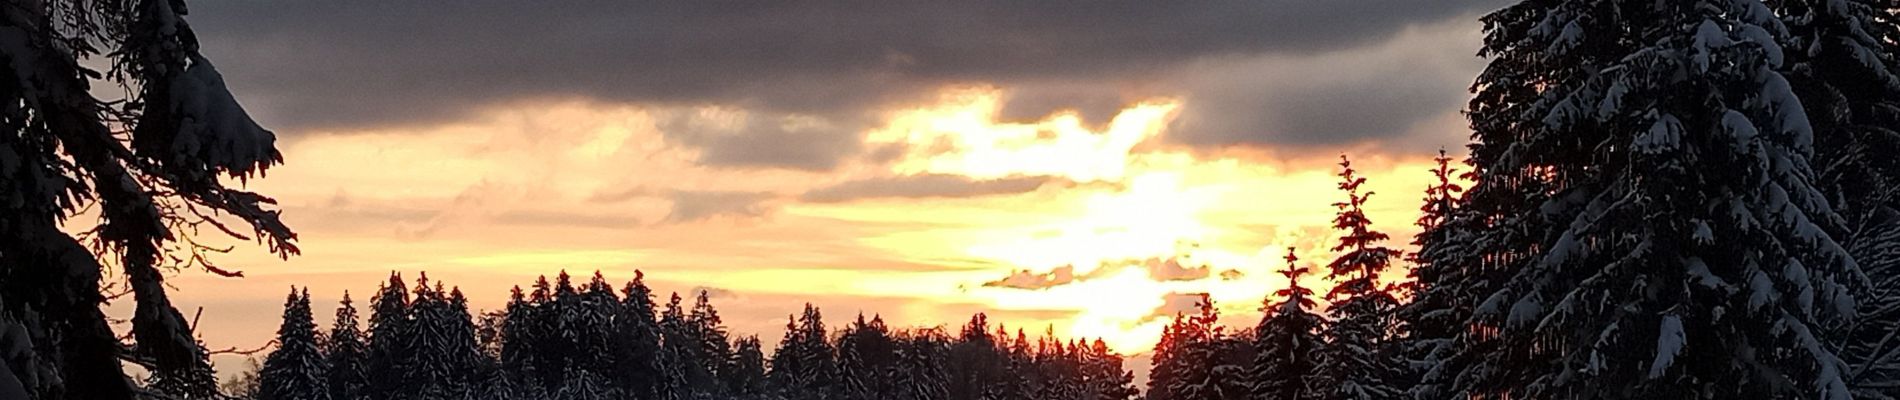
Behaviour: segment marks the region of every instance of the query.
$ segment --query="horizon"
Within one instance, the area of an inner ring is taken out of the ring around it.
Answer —
[[[1271,28],[1284,35],[1327,39],[1297,46],[1273,41],[1226,42],[1234,33],[1215,29],[1175,40],[1200,49],[1173,61],[1142,54],[1173,51],[1151,46],[1071,56],[1098,58],[1101,69],[1046,66],[1056,54],[1015,53],[1004,59],[959,66],[939,37],[898,38],[867,51],[911,53],[916,65],[849,58],[822,61],[885,73],[886,86],[840,86],[840,101],[815,103],[791,94],[809,90],[800,80],[848,81],[856,72],[828,72],[800,64],[782,75],[737,55],[715,55],[682,82],[653,81],[637,71],[671,71],[668,65],[625,60],[627,52],[694,53],[686,49],[618,49],[613,43],[692,36],[690,23],[643,33],[614,27],[613,18],[572,18],[577,5],[534,11],[493,2],[437,11],[419,7],[208,2],[193,3],[190,22],[237,97],[260,124],[276,132],[285,163],[243,187],[276,197],[304,252],[285,261],[240,242],[218,261],[247,275],[239,280],[185,270],[173,277],[175,303],[188,315],[203,306],[201,337],[213,348],[253,348],[271,339],[285,285],[310,287],[316,308],[335,303],[346,289],[361,295],[393,270],[413,279],[417,271],[464,288],[476,310],[498,309],[508,288],[563,269],[580,276],[597,270],[622,283],[643,268],[657,293],[711,290],[730,327],[772,343],[794,305],[810,301],[829,311],[883,315],[894,326],[954,325],[978,311],[1012,327],[1054,327],[1058,336],[1100,338],[1125,355],[1148,353],[1173,313],[1190,309],[1195,293],[1211,293],[1227,325],[1250,328],[1283,278],[1272,272],[1290,246],[1308,260],[1328,260],[1338,156],[1350,154],[1378,194],[1367,207],[1376,227],[1394,236],[1389,245],[1407,248],[1436,149],[1463,154],[1463,86],[1419,78],[1399,97],[1379,86],[1397,84],[1393,60],[1408,60],[1407,74],[1476,75],[1480,1],[1430,12],[1380,11],[1392,25],[1359,30],[1316,24]],[[561,29],[504,39],[455,22],[503,16],[560,18],[625,37],[552,46],[516,45],[573,40]],[[460,35],[506,41],[485,49],[516,66],[512,75],[442,64],[480,54],[428,44]],[[1277,92],[1330,95],[1332,104],[1372,103],[1415,110],[1377,119],[1316,108]],[[730,37],[704,38],[708,45],[753,48],[774,39],[771,24]],[[814,36],[778,42],[793,49],[837,47]],[[873,32],[890,27],[835,20],[841,32]],[[1251,79],[1240,87],[1208,80],[1243,69]],[[1299,7],[1297,12],[1326,15],[1365,5]],[[922,16],[917,9],[863,10],[905,20]],[[417,29],[403,40],[369,35],[397,27]],[[550,64],[584,54],[621,61]],[[432,90],[478,97],[417,99]],[[219,366],[241,365],[242,355],[215,355]],[[559,75],[578,80],[551,86],[530,85]],[[1361,71],[1325,67],[1339,62],[1368,63]],[[1249,15],[1281,8],[1233,4]],[[613,87],[647,87],[651,94],[615,93]],[[847,43],[832,50],[849,53],[875,43]],[[421,75],[394,68],[403,63],[434,72]],[[1263,104],[1260,110],[1233,109],[1234,102]],[[416,51],[398,59],[384,48]],[[1108,11],[1081,18],[1119,18]],[[1167,18],[1232,18],[1186,14]]]

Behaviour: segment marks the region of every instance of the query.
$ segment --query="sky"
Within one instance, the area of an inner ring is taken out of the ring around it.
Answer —
[[[271,340],[290,286],[309,287],[323,326],[345,290],[362,305],[393,270],[412,282],[421,273],[466,291],[477,309],[499,309],[511,287],[565,270],[583,280],[597,271],[618,286],[640,269],[658,293],[707,291],[733,331],[776,343],[788,316],[810,301],[837,327],[859,312],[905,327],[958,326],[977,311],[1014,329],[1102,339],[1130,355],[1150,349],[1168,318],[1208,292],[1230,326],[1252,326],[1268,293],[1287,284],[1275,273],[1289,249],[1315,267],[1329,261],[1339,155],[1348,153],[1375,193],[1367,212],[1397,247],[1409,242],[1432,156],[1441,148],[1462,154],[1467,86],[1480,70],[1478,16],[1501,5],[1499,0],[1290,0],[1176,3],[936,2],[737,3],[733,2],[309,2],[206,0],[192,3],[188,18],[207,54],[252,116],[275,133],[286,162],[246,187],[278,198],[304,254],[283,261],[246,242],[217,260],[246,274],[241,280],[186,270],[173,277],[174,300],[212,348],[254,348]]]

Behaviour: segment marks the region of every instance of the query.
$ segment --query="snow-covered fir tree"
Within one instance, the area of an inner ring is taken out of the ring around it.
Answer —
[[[949,378],[949,398],[953,400],[976,400],[984,398],[985,394],[1001,391],[995,387],[1002,385],[1009,377],[1005,367],[1007,360],[998,343],[1002,336],[992,332],[986,315],[978,312],[961,329],[959,334],[949,350],[946,368]]]
[[[1339,254],[1328,266],[1328,276],[1337,282],[1327,295],[1331,320],[1322,330],[1327,344],[1321,348],[1314,387],[1332,392],[1327,398],[1358,400],[1399,398],[1406,389],[1395,384],[1402,371],[1388,333],[1393,331],[1392,311],[1399,305],[1397,299],[1379,282],[1380,276],[1399,255],[1398,251],[1380,244],[1389,236],[1372,228],[1363,207],[1373,192],[1360,190],[1366,179],[1358,175],[1346,156],[1341,156],[1341,181],[1338,188],[1346,194],[1347,200],[1334,204],[1339,211],[1333,220],[1333,228],[1342,232],[1339,243],[1331,250]]]
[[[396,392],[403,384],[407,363],[414,355],[413,350],[406,346],[410,329],[409,292],[406,284],[399,274],[393,272],[388,280],[371,299],[371,314],[369,322],[369,349],[366,365],[368,384],[365,395],[371,400],[387,400],[398,399]]]
[[[324,343],[324,353],[327,369],[326,383],[331,400],[360,400],[366,398],[365,389],[368,383],[366,368],[368,349],[360,324],[357,311],[350,295],[346,290],[335,314],[333,325]]]
[[[841,386],[836,358],[836,351],[828,340],[828,332],[825,328],[820,310],[807,302],[802,313],[795,319],[788,321],[786,334],[773,354],[768,380],[781,391],[784,398],[794,400],[837,398]]]
[[[1251,363],[1251,400],[1319,400],[1330,394],[1310,384],[1317,378],[1317,363],[1320,351],[1326,344],[1322,335],[1323,319],[1309,310],[1316,307],[1313,291],[1301,285],[1300,281],[1309,269],[1299,265],[1293,247],[1288,247],[1286,256],[1287,266],[1281,273],[1289,282],[1288,287],[1275,291],[1273,295],[1281,299],[1278,303],[1268,302],[1264,309],[1266,314],[1256,329],[1256,356]]]
[[[277,348],[267,356],[260,372],[259,400],[330,400],[326,379],[328,367],[318,346],[317,329],[312,313],[307,288],[301,293],[293,287],[286,301],[281,324],[276,338]]]
[[[1125,370],[1123,366],[1124,359],[1110,350],[1103,340],[1096,339],[1086,348],[1083,356],[1082,369],[1083,385],[1078,398],[1084,400],[1129,400],[1137,398],[1141,392],[1135,387],[1133,373]]]
[[[635,278],[624,286],[621,297],[622,301],[614,318],[613,333],[611,337],[613,344],[616,384],[622,392],[637,400],[650,400],[655,398],[660,382],[660,336],[656,310],[652,298],[652,291],[644,284],[644,272],[635,271]]]
[[[180,0],[144,0],[107,2],[9,2],[0,12],[0,52],[9,61],[0,67],[0,96],[8,107],[0,111],[0,166],[0,244],[0,265],[6,266],[8,291],[0,301],[0,331],[14,332],[0,337],[9,364],[0,383],[0,398],[132,399],[136,391],[122,365],[138,365],[167,386],[151,389],[198,396],[216,392],[205,351],[190,330],[193,326],[171,305],[163,277],[168,269],[197,269],[228,276],[238,275],[207,261],[212,249],[196,245],[198,221],[211,214],[227,218],[219,231],[265,244],[275,256],[296,255],[295,236],[280,220],[273,199],[226,184],[260,177],[267,168],[282,163],[271,132],[253,122],[226,88],[221,75],[201,52]],[[132,311],[126,342],[122,342],[102,309],[106,284],[129,292],[116,302]],[[86,246],[69,233],[89,232]]]
[[[1900,396],[1900,340],[1893,340],[1890,333],[1900,329],[1900,156],[1900,110],[1900,41],[1900,3],[1892,0],[1853,0],[1835,1],[1793,0],[1770,3],[1788,28],[1784,73],[1805,109],[1815,134],[1814,175],[1848,225],[1840,238],[1869,279],[1854,287],[1859,311],[1855,322],[1829,332],[1848,367],[1847,383],[1859,398],[1891,399]]]
[[[1846,223],[1817,184],[1812,163],[1817,139],[1802,102],[1778,69],[1786,66],[1789,29],[1763,2],[1746,0],[1657,2],[1527,1],[1487,16],[1486,54],[1493,62],[1479,78],[1469,114],[1474,129],[1473,160],[1478,180],[1460,214],[1478,233],[1470,251],[1483,256],[1455,285],[1479,299],[1458,353],[1430,375],[1452,384],[1445,396],[1533,398],[1849,398],[1843,362],[1825,340],[1826,327],[1854,320],[1856,303],[1849,285],[1864,274],[1836,237]]]
[[[678,293],[674,293],[662,312],[659,324],[662,335],[661,344],[664,352],[668,357],[672,374],[679,374],[675,379],[680,380],[673,389],[688,398],[709,398],[723,395],[723,388],[715,374],[720,365],[725,363],[728,359],[708,352],[709,347],[704,338],[705,333],[700,325],[699,307],[695,305],[692,316],[685,310]]]
[[[841,385],[841,399],[862,400],[879,399],[883,394],[891,392],[890,387],[895,383],[887,376],[892,372],[895,353],[891,332],[880,316],[873,316],[868,322],[862,313],[853,322],[847,326],[837,342]]]
[[[768,385],[766,381],[767,361],[760,342],[756,336],[746,336],[738,339],[734,344],[735,353],[731,367],[724,377],[728,385],[727,390],[733,398],[744,400],[768,398]]]
[[[611,379],[615,367],[613,340],[615,318],[620,306],[620,301],[613,288],[597,270],[581,292],[575,311],[578,315],[572,328],[578,335],[577,349],[571,362],[571,368],[588,371],[592,376],[604,380],[617,389],[620,385]]]
[[[1167,346],[1157,348],[1155,366],[1151,372],[1148,399],[1198,400],[1238,400],[1247,398],[1249,390],[1248,380],[1245,371],[1253,356],[1251,340],[1240,340],[1229,334],[1218,323],[1218,315],[1211,300],[1205,293],[1197,303],[1198,313],[1177,315],[1165,331],[1163,340]]]
[[[1403,363],[1404,383],[1409,385],[1408,394],[1415,398],[1431,398],[1440,396],[1436,376],[1428,380],[1427,375],[1453,348],[1452,343],[1463,330],[1463,322],[1471,310],[1457,308],[1458,286],[1449,284],[1463,257],[1469,257],[1463,250],[1467,238],[1452,236],[1462,231],[1450,228],[1464,189],[1456,180],[1461,177],[1450,156],[1442,148],[1434,159],[1434,167],[1430,170],[1433,180],[1426,188],[1416,225],[1421,229],[1413,238],[1414,251],[1406,256],[1411,265],[1406,290],[1412,298],[1398,310],[1400,358]]]
[[[709,289],[695,290],[695,303],[687,317],[688,331],[697,348],[695,353],[704,363],[704,369],[698,372],[704,375],[695,376],[695,384],[703,387],[706,392],[719,397],[726,396],[731,383],[725,379],[734,358],[730,336],[718,312],[711,302]]]
[[[945,364],[949,357],[950,339],[938,330],[923,330],[901,335],[896,339],[895,354],[896,364],[892,375],[891,390],[888,394],[890,400],[938,400],[950,398],[950,392],[948,386],[950,378]]]
[[[450,304],[439,282],[432,288],[426,274],[419,274],[410,306],[410,328],[401,338],[402,346],[410,351],[411,357],[403,362],[402,383],[395,393],[398,398],[418,400],[443,400],[458,399],[465,395],[469,384],[456,372],[460,369],[454,316]]]

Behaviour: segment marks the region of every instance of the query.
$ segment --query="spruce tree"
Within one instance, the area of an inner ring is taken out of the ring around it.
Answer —
[[[828,341],[828,335],[819,310],[808,302],[800,316],[788,321],[786,334],[772,358],[768,379],[783,392],[783,397],[792,400],[808,400],[837,398],[840,386],[835,350]]]
[[[205,350],[191,331],[193,324],[171,304],[166,271],[198,270],[231,277],[239,273],[219,268],[199,229],[210,218],[222,235],[264,243],[273,256],[297,255],[296,236],[281,220],[273,199],[237,186],[282,163],[273,134],[250,119],[201,48],[182,1],[144,0],[101,2],[15,1],[0,7],[0,42],[8,43],[0,70],[0,131],[0,183],[0,263],[7,279],[0,305],[0,330],[33,333],[0,336],[0,347],[16,349],[0,379],[0,392],[9,397],[127,400],[137,394],[124,366],[137,365],[155,379],[150,390],[194,397],[217,394]],[[111,297],[131,315],[123,341],[102,310],[109,299],[104,289],[125,293]]]
[[[1208,400],[1237,400],[1246,398],[1248,391],[1242,365],[1251,364],[1250,356],[1236,354],[1239,347],[1252,344],[1233,341],[1218,324],[1218,317],[1211,300],[1206,294],[1201,294],[1197,313],[1178,315],[1166,329],[1166,336],[1168,357],[1163,358],[1157,349],[1157,362],[1151,374],[1149,399]]]
[[[502,375],[507,375],[506,379],[510,384],[531,387],[540,392],[545,393],[549,386],[542,378],[538,368],[542,368],[544,352],[537,347],[543,342],[540,333],[543,328],[539,317],[540,309],[530,302],[520,286],[512,287],[510,301],[505,306],[505,317],[501,330],[502,345],[499,362]]]
[[[267,356],[260,372],[259,400],[330,400],[326,383],[326,366],[318,346],[316,327],[310,307],[307,289],[301,294],[293,287],[286,301],[284,315],[276,338],[277,348]]]
[[[1326,397],[1357,400],[1398,398],[1404,391],[1392,383],[1399,374],[1400,364],[1390,349],[1393,344],[1388,336],[1393,327],[1391,313],[1398,305],[1396,298],[1379,282],[1380,275],[1400,253],[1381,244],[1389,236],[1371,228],[1363,207],[1373,192],[1360,192],[1366,178],[1358,176],[1349,159],[1341,155],[1341,182],[1337,187],[1347,195],[1347,200],[1334,204],[1339,211],[1334,220],[1333,229],[1343,231],[1339,243],[1331,250],[1339,254],[1328,266],[1328,276],[1337,282],[1327,295],[1332,322],[1323,329],[1328,343],[1321,348],[1315,387],[1333,391]]]
[[[615,316],[611,338],[613,344],[616,385],[624,393],[637,400],[651,400],[656,398],[660,384],[660,348],[661,337],[651,291],[644,283],[644,273],[637,270],[635,278],[624,286],[619,307]]]
[[[950,339],[937,330],[912,331],[898,338],[895,351],[896,364],[892,376],[891,400],[940,400],[950,398],[950,374],[945,364],[949,357]]]
[[[1134,385],[1132,372],[1125,371],[1123,367],[1124,359],[1110,350],[1104,341],[1097,339],[1087,346],[1083,361],[1083,388],[1079,398],[1083,400],[1129,400],[1137,398],[1140,392]]]
[[[735,355],[732,367],[724,376],[728,386],[727,391],[734,397],[740,399],[763,399],[767,394],[766,369],[766,360],[759,339],[755,336],[746,336],[738,339],[734,345]]]
[[[1451,351],[1453,342],[1462,329],[1462,322],[1470,313],[1468,309],[1455,308],[1458,286],[1450,284],[1464,254],[1465,237],[1453,237],[1460,231],[1447,225],[1458,221],[1454,219],[1464,187],[1453,181],[1460,173],[1452,164],[1452,159],[1442,148],[1434,159],[1435,165],[1430,171],[1433,179],[1426,189],[1416,224],[1421,230],[1413,238],[1414,251],[1406,256],[1411,265],[1410,281],[1407,285],[1412,297],[1410,302],[1401,306],[1397,313],[1402,337],[1398,338],[1404,369],[1404,383],[1410,386],[1407,393],[1416,398],[1430,398],[1439,396],[1438,379],[1426,375]]]
[[[369,351],[366,364],[368,380],[367,397],[373,400],[391,400],[402,398],[395,392],[402,387],[408,360],[413,359],[414,353],[407,345],[406,337],[410,332],[409,293],[406,284],[398,273],[392,272],[389,279],[372,299],[371,314],[369,322]]]
[[[578,316],[574,329],[579,333],[578,349],[572,362],[574,368],[585,370],[597,378],[606,379],[609,384],[617,388],[619,384],[610,379],[615,368],[613,343],[614,319],[620,308],[620,299],[616,296],[612,287],[600,272],[596,271],[581,293],[577,312]]]
[[[396,390],[399,398],[415,400],[446,400],[459,398],[465,383],[456,379],[456,364],[454,346],[453,321],[449,320],[450,306],[439,285],[432,288],[425,272],[419,276],[410,305],[410,329],[401,337],[402,345],[412,355],[403,364],[401,387]]]
[[[838,346],[842,399],[875,399],[888,392],[891,382],[885,376],[893,366],[895,351],[890,331],[880,317],[875,316],[868,321],[860,313],[840,337]]]
[[[1817,140],[1802,103],[1778,69],[1785,66],[1788,29],[1762,1],[1708,0],[1670,2],[1530,1],[1488,15],[1484,51],[1493,61],[1478,81],[1469,116],[1474,129],[1473,162],[1478,178],[1461,215],[1478,233],[1469,252],[1483,256],[1456,285],[1478,300],[1458,354],[1432,374],[1451,384],[1446,396],[1533,398],[1849,398],[1841,359],[1823,340],[1824,327],[1852,320],[1856,310],[1848,284],[1860,274],[1858,265],[1835,238],[1845,223],[1816,185],[1812,161]]]
[[[985,393],[996,391],[995,386],[1001,385],[1008,377],[1003,367],[1007,360],[999,349],[998,341],[1001,336],[991,333],[987,315],[978,312],[961,328],[960,333],[949,350],[946,368],[949,378],[949,398],[953,400],[977,400],[983,398]]]
[[[1289,286],[1273,293],[1282,300],[1278,303],[1268,302],[1264,310],[1266,315],[1256,329],[1256,342],[1257,354],[1251,365],[1251,381],[1253,385],[1250,398],[1254,400],[1319,400],[1331,394],[1311,385],[1317,377],[1317,363],[1320,351],[1326,344],[1321,334],[1323,327],[1322,318],[1308,311],[1316,306],[1312,290],[1300,285],[1300,279],[1309,269],[1299,265],[1293,248],[1289,247],[1286,255],[1287,267],[1280,273],[1288,279]]]
[[[724,396],[726,388],[731,386],[731,382],[726,380],[726,371],[730,369],[733,358],[730,337],[717,311],[711,303],[709,292],[705,290],[697,290],[694,306],[687,317],[688,327],[687,331],[697,347],[694,351],[704,363],[702,368],[695,369],[696,374],[694,384],[701,390],[714,396]]]
[[[359,321],[358,314],[350,295],[346,290],[335,314],[333,326],[324,344],[324,353],[328,371],[326,382],[329,395],[332,400],[360,400],[366,398],[365,390],[368,384],[366,368],[368,349]]]
[[[1869,278],[1855,287],[1859,316],[1837,332],[1829,332],[1848,366],[1847,383],[1860,398],[1894,398],[1900,387],[1900,340],[1893,340],[1889,333],[1900,329],[1900,157],[1900,104],[1900,32],[1900,2],[1889,0],[1858,0],[1836,1],[1792,0],[1770,3],[1788,27],[1785,75],[1804,106],[1816,138],[1814,172],[1817,181],[1848,225],[1839,239]]]

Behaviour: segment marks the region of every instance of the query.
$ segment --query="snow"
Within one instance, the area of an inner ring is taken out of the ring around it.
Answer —
[[[1779,67],[1784,64],[1785,58],[1783,49],[1766,29],[1756,25],[1743,25],[1737,33],[1743,41],[1758,46],[1764,53],[1770,67]]]
[[[1779,295],[1771,279],[1764,272],[1756,271],[1750,275],[1750,284],[1749,289],[1750,293],[1749,302],[1749,306],[1750,310],[1758,311],[1776,301]]]
[[[1721,124],[1725,133],[1729,136],[1733,150],[1737,154],[1746,154],[1750,151],[1753,141],[1758,134],[1753,122],[1741,113],[1734,110],[1729,110],[1724,113]]]
[[[1521,299],[1512,306],[1507,321],[1507,325],[1514,328],[1523,326],[1537,319],[1543,313],[1544,309],[1540,297],[1538,293],[1533,292],[1532,294]]]
[[[171,80],[171,103],[180,119],[179,131],[173,146],[179,161],[196,158],[234,174],[249,173],[255,165],[274,159],[274,135],[257,124],[243,109],[227,88],[222,76],[209,61],[200,56],[193,56],[190,66]]]
[[[1786,135],[1792,140],[1796,150],[1804,154],[1812,153],[1813,137],[1812,127],[1800,100],[1796,96],[1789,83],[1781,74],[1770,71],[1763,71],[1766,77],[1760,93],[1760,98],[1773,117],[1771,124],[1776,127],[1778,133]]]
[[[1654,121],[1649,130],[1638,135],[1634,140],[1634,148],[1641,152],[1654,155],[1673,150],[1678,146],[1683,130],[1680,121],[1672,115],[1663,114]]]
[[[1547,52],[1551,54],[1564,54],[1573,49],[1583,41],[1584,37],[1584,33],[1582,28],[1574,19],[1566,24],[1559,35],[1549,46]]]
[[[1649,379],[1659,378],[1664,375],[1669,367],[1674,364],[1676,356],[1679,355],[1686,341],[1686,337],[1682,323],[1679,317],[1674,314],[1666,314],[1660,323],[1657,341],[1657,354],[1650,367],[1648,374]]]
[[[1714,21],[1705,19],[1698,26],[1695,33],[1693,45],[1692,60],[1698,72],[1708,72],[1711,66],[1711,56],[1715,49],[1729,46],[1733,44],[1728,35]]]

